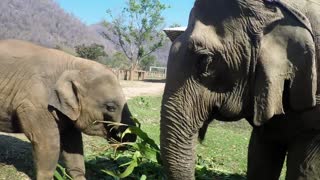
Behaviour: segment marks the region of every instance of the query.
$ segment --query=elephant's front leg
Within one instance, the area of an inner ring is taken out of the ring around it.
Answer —
[[[162,120],[161,125],[161,154],[163,162],[164,167],[167,172],[168,177],[167,178],[171,180],[193,180],[195,173],[195,140],[196,134],[190,135],[188,133],[187,127],[183,128],[172,124],[163,122],[165,120]]]
[[[56,123],[53,117],[47,112],[41,108],[36,108],[29,104],[25,104],[20,106],[17,110],[17,115],[24,133],[31,142],[33,149],[33,156],[34,162],[36,169],[36,180],[49,180],[53,179],[54,172],[56,168],[59,157],[60,151],[60,144],[59,131]]]
[[[248,180],[278,180],[281,172],[286,153],[286,149],[285,145],[272,141],[267,139],[268,133],[264,133],[261,128],[254,128],[251,135],[248,152],[248,159],[247,176]],[[271,131],[269,133],[275,132],[277,131]]]
[[[289,145],[287,159],[287,168],[286,179],[289,180],[300,180],[304,179],[309,180],[319,180],[320,178],[320,130],[314,129],[315,130],[303,131],[293,139]]]
[[[51,140],[49,139],[47,140],[32,141],[33,146],[33,150],[34,162],[36,167],[37,173],[37,180],[51,180],[53,177],[54,172],[56,168],[59,157],[60,151],[59,142],[54,139]]]
[[[83,145],[81,132],[74,128],[74,127],[70,127],[72,128],[67,129],[62,133],[61,134],[61,147],[63,159],[64,159],[67,171],[71,176],[72,178],[76,180],[85,179],[85,168],[83,154]]]

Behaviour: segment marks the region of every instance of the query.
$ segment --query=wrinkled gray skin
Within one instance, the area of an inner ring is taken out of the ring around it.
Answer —
[[[109,121],[131,125],[134,125],[121,88],[116,76],[108,69],[104,66],[95,62],[75,57],[62,52],[37,46],[26,42],[15,40],[5,40],[0,42],[0,131],[12,133],[24,133],[31,142],[33,147],[34,162],[37,170],[36,178],[40,180],[52,179],[59,157],[60,151],[64,159],[66,167],[71,176],[75,179],[85,179],[85,169],[83,155],[83,148],[81,132],[90,135],[100,136],[111,140],[113,139],[120,140],[120,134],[127,128],[115,126],[108,126],[100,121]],[[127,134],[122,141],[135,141],[135,135]]]
[[[161,152],[165,170],[169,179],[194,179],[195,145],[197,138],[203,139],[209,123],[214,119],[225,121],[233,121],[245,118],[254,126],[250,141],[248,156],[248,179],[257,180],[274,180],[278,179],[287,152],[287,179],[320,179],[320,106],[316,104],[316,94],[319,87],[316,69],[316,53],[319,61],[320,6],[309,1],[301,0],[283,0],[284,6],[277,4],[271,4],[255,0],[197,0],[190,14],[189,23],[186,31],[174,41],[169,55],[167,79],[162,105],[161,116]],[[319,0],[313,0],[319,4]],[[319,42],[315,47],[315,41]]]

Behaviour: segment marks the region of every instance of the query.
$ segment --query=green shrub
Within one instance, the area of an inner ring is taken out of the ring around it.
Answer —
[[[100,57],[96,60],[99,62],[106,65],[111,68],[120,69],[128,69],[130,67],[130,63],[126,56],[122,53],[120,52],[116,52],[110,56],[106,56]]]
[[[100,57],[104,56],[108,56],[107,55],[104,50],[104,46],[95,43],[88,46],[84,45],[84,44],[76,46],[75,47],[76,52],[79,56],[80,57],[92,60],[96,60]]]

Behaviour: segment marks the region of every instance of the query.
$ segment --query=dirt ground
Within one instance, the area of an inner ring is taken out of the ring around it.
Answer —
[[[120,81],[120,83],[123,88],[124,93],[127,99],[129,99],[136,96],[158,95],[162,95],[164,88],[165,83],[164,82],[160,82],[154,81],[155,82],[141,81]]]
[[[26,137],[22,134],[9,134],[0,132],[0,180],[27,180],[33,173],[32,159],[31,146],[28,141]],[[127,99],[137,96],[145,96],[162,95],[164,88],[165,83],[158,81],[149,82],[145,81],[120,81],[121,86],[123,87],[123,91]]]

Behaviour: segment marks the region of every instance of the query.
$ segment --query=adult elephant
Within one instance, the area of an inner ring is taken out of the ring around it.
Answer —
[[[96,62],[75,57],[53,49],[49,49],[34,45],[30,43],[16,40],[4,40],[0,42],[0,131],[12,133],[24,133],[31,142],[33,147],[33,153],[36,170],[36,178],[40,180],[52,179],[59,157],[60,151],[64,159],[67,170],[74,179],[85,179],[85,169],[83,155],[83,148],[81,132],[91,135],[100,136],[112,141],[135,141],[136,135],[128,134],[121,139],[121,134],[127,127],[121,126],[119,127],[119,123],[130,125],[134,125],[133,121],[120,85],[116,77],[111,70]],[[118,125],[113,125],[107,124],[103,121],[113,122]]]
[[[285,0],[281,1],[243,0],[196,0],[190,14],[188,28],[172,44],[168,63],[167,80],[163,97],[161,113],[161,152],[165,170],[169,179],[194,179],[195,145],[195,138],[203,139],[209,123],[214,119],[225,121],[233,121],[246,118],[253,128],[249,146],[247,179],[262,179],[271,180],[278,179],[287,154],[287,179],[320,179],[320,107],[317,100],[317,89],[320,89],[317,76],[317,66],[319,60],[320,10],[320,0]]]

